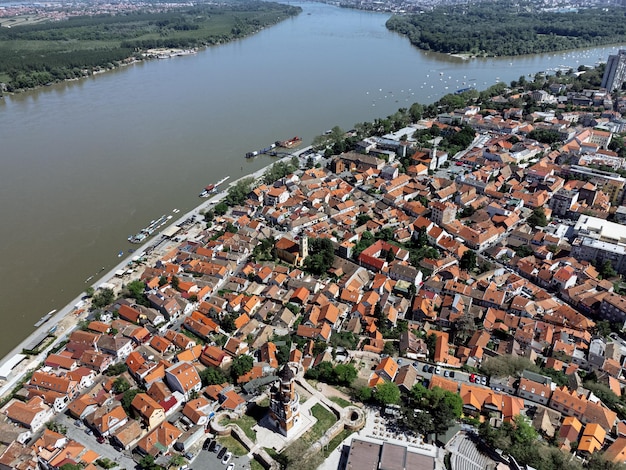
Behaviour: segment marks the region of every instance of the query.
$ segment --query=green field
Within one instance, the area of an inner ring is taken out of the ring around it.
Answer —
[[[125,59],[142,58],[141,52],[152,48],[190,48],[219,44],[247,36],[300,12],[300,8],[268,2],[248,2],[221,6],[203,5],[161,13],[137,13],[114,16],[75,17],[66,21],[31,24],[0,29],[0,80],[5,83],[8,91],[32,88],[63,80],[82,77],[98,70],[114,68],[122,63]]]

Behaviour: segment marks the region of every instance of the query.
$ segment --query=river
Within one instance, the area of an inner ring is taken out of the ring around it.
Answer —
[[[386,116],[416,101],[427,103],[474,82],[480,90],[500,80],[508,83],[522,75],[560,66],[592,65],[617,50],[616,46],[567,53],[495,59],[465,60],[415,49],[407,39],[386,30],[384,24],[389,15],[345,9],[317,3],[302,3],[303,13],[248,38],[201,51],[197,55],[145,62],[79,81],[60,84],[0,100],[0,221],[0,314],[7,327],[0,329],[0,354],[4,354],[34,329],[33,325],[46,311],[59,309],[89,285],[86,280],[118,262],[118,253],[132,247],[125,239],[156,218],[177,208],[185,211],[199,203],[198,194],[203,187],[229,174],[232,180],[271,163],[271,157],[263,156],[251,161],[244,158],[244,153],[299,134],[308,144],[314,136],[336,125],[348,130],[357,122]]]

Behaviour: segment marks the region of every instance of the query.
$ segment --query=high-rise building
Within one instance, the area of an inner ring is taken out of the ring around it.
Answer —
[[[620,49],[617,55],[610,55],[606,67],[602,80],[601,87],[606,89],[610,92],[621,89],[622,85],[626,79],[626,49]]]

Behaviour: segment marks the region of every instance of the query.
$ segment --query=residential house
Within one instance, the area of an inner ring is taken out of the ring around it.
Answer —
[[[186,401],[190,399],[192,392],[200,392],[202,386],[200,377],[195,367],[190,362],[181,362],[166,369],[166,381],[169,387],[174,391],[182,393]]]

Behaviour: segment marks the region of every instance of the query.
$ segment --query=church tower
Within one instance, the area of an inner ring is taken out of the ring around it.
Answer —
[[[299,264],[301,267],[304,263],[305,259],[309,256],[308,245],[308,238],[306,235],[302,235],[300,239],[299,246]]]
[[[275,382],[271,389],[270,404],[270,418],[275,424],[281,434],[287,437],[289,432],[299,421],[300,416],[299,403],[299,396],[295,390],[295,374],[290,365],[286,363],[278,374],[279,380]]]

